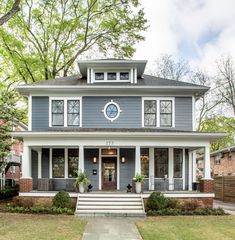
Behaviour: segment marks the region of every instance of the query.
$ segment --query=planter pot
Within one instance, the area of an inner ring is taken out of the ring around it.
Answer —
[[[79,191],[80,193],[84,193],[84,185],[85,184],[81,183],[79,185]]]
[[[142,183],[140,182],[136,182],[135,185],[136,189],[136,193],[141,193],[141,189]]]

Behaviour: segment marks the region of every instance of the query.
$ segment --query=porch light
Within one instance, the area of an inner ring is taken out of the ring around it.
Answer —
[[[125,157],[121,157],[121,163],[125,163],[126,161]]]
[[[94,164],[97,163],[97,157],[94,156],[93,158],[93,162]]]

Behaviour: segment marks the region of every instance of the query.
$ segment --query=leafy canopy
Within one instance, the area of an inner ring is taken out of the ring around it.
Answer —
[[[4,56],[4,60],[15,76],[14,77],[17,81],[32,82],[54,78],[60,76],[66,76],[74,73],[76,69],[76,59],[83,57],[94,57],[97,52],[106,56],[114,56],[120,58],[130,58],[133,54],[135,50],[134,45],[145,38],[141,34],[147,27],[143,9],[140,8],[139,0],[80,0],[23,0],[21,10],[16,17],[9,21],[7,25],[0,29],[0,54]]]

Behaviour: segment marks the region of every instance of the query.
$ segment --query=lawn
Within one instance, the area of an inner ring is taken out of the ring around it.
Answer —
[[[144,240],[209,240],[214,239],[231,240],[235,240],[235,216],[179,216],[175,217],[156,217],[148,218],[144,220],[137,222],[137,226]]]
[[[57,215],[42,215],[20,214],[0,213],[0,240],[13,240],[17,239],[32,240],[36,239],[45,240],[50,240],[54,239],[59,240],[63,240],[68,239],[73,240],[77,240],[82,238],[82,233],[83,233],[86,222],[78,219],[73,216]]]

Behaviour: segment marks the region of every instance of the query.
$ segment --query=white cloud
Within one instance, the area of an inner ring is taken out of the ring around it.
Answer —
[[[150,62],[157,58],[162,54],[166,53],[186,58],[193,66],[197,66],[202,68],[213,74],[215,71],[215,60],[219,58],[220,55],[228,52],[235,58],[235,1],[233,0],[148,0],[141,0],[142,6],[145,8],[146,16],[149,21],[150,26],[147,32],[145,33],[146,41],[137,45],[137,51],[134,58],[151,60]]]

